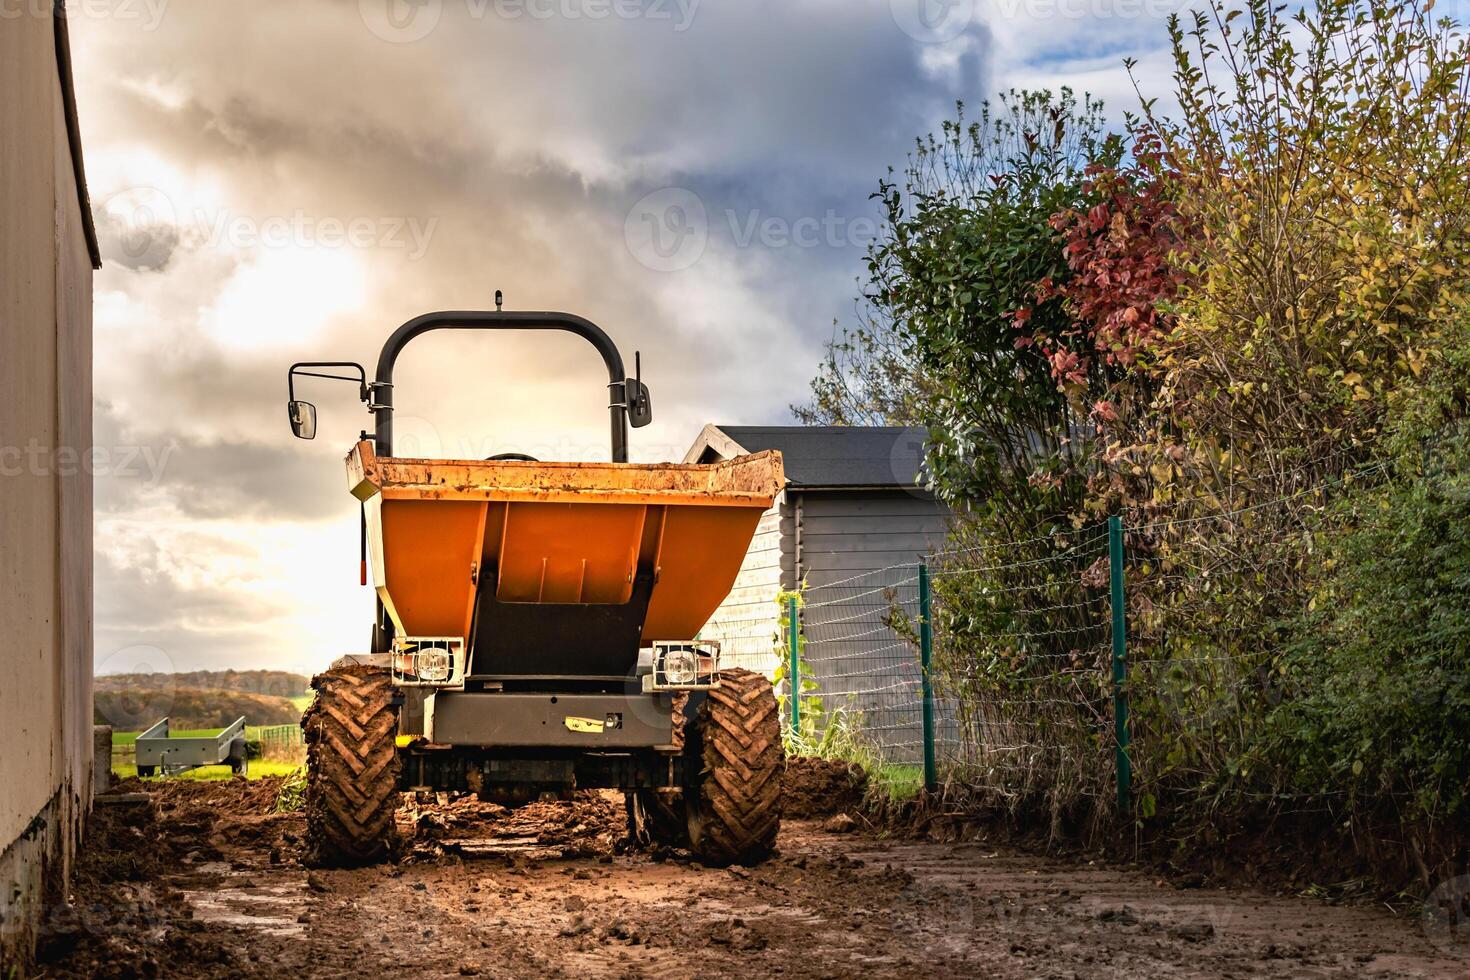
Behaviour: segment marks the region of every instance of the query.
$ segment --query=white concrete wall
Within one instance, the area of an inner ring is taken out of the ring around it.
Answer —
[[[0,232],[0,637],[0,852],[0,967],[24,944],[44,887],[55,888],[67,873],[90,799],[92,618],[92,486],[84,463],[91,448],[91,333],[92,269],[68,139],[53,20],[28,10],[0,22]]]

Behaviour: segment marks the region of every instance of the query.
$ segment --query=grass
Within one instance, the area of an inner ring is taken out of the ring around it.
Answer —
[[[288,776],[300,768],[300,763],[294,762],[255,759],[249,762],[248,778],[253,779],[267,777]],[[179,774],[167,776],[146,777],[149,781],[166,779],[173,780],[212,781],[232,778],[233,773],[228,765],[202,767]],[[120,779],[138,776],[134,765],[114,765],[112,769],[115,776]]]
[[[309,692],[288,699],[295,707],[304,712],[310,705],[315,696],[313,692]]]
[[[884,760],[880,750],[864,735],[860,713],[839,707],[826,713],[822,732],[817,735],[792,735],[789,731],[783,736],[787,754],[813,757],[854,763],[862,767],[867,775],[869,801],[899,803],[918,797],[923,789],[923,770],[921,766],[891,763]]]
[[[868,775],[869,784],[873,791],[894,802],[902,802],[917,797],[922,790],[924,783],[923,766],[893,764],[878,762],[863,766]]]

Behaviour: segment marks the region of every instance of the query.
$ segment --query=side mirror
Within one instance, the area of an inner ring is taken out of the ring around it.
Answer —
[[[315,406],[311,403],[298,400],[288,401],[288,413],[293,433],[297,438],[310,440],[315,437],[317,419]]]
[[[626,401],[629,424],[634,427],[644,427],[653,421],[649,388],[638,379],[626,379],[625,383]]]

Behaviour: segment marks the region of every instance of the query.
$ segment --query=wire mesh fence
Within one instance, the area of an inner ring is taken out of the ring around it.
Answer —
[[[1116,794],[1114,767],[1118,745],[1111,621],[1109,534],[1096,526],[1080,533],[1000,546],[980,544],[930,556],[935,592],[936,681],[959,706],[960,733],[956,751],[942,756],[948,766],[942,777],[1009,802],[1048,793],[1063,808],[1069,801],[1057,798],[1058,791],[1100,802]]]
[[[1245,800],[1259,794],[1293,806],[1329,806],[1336,788],[1304,786],[1284,764],[1271,771],[1245,766],[1274,710],[1300,696],[1283,667],[1288,633],[1310,607],[1313,576],[1324,575],[1327,541],[1354,526],[1340,503],[1386,474],[1383,463],[1352,472],[1335,459],[1277,474],[1274,483],[1225,502],[1208,496],[1178,500],[1133,517],[1098,518],[1062,532],[1014,542],[968,541],[959,527],[948,549],[905,563],[847,573],[808,573],[797,590],[721,611],[703,637],[721,640],[724,663],[762,671],[777,680],[785,723],[806,748],[837,729],[860,744],[864,761],[903,767],[927,766],[925,776],[1007,807],[1049,811],[1054,821],[1125,813],[1148,817],[1158,799],[1230,792]]]
[[[919,564],[878,569],[806,585],[799,608],[802,675],[812,681],[822,712],[821,724],[844,724],[861,732],[872,750],[888,762],[905,765],[922,765],[925,748],[923,717],[924,694],[920,624]],[[960,747],[957,705],[950,700],[935,697],[934,751],[954,754]]]

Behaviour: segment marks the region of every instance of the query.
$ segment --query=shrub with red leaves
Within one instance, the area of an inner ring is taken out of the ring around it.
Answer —
[[[1060,388],[1085,384],[1093,359],[1121,374],[1134,370],[1142,353],[1155,346],[1171,327],[1168,306],[1186,279],[1180,254],[1189,236],[1170,194],[1161,143],[1155,135],[1143,135],[1134,146],[1134,164],[1119,167],[1089,166],[1084,191],[1091,204],[1086,210],[1068,209],[1055,214],[1049,223],[1064,241],[1063,254],[1073,275],[1063,283],[1044,278],[1037,286],[1036,303],[1061,297],[1075,323],[1061,338],[1022,333],[1017,346],[1036,345],[1047,357]],[[1116,406],[1105,398],[1094,402],[1093,415],[1103,422],[1117,419]],[[1018,330],[1027,330],[1028,309],[1014,312],[1013,323]]]

